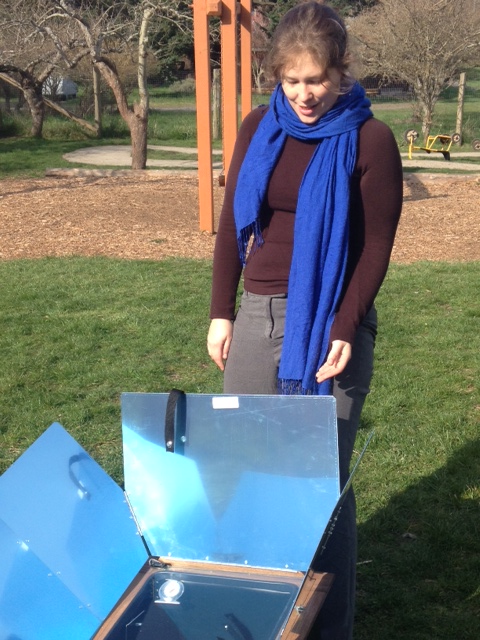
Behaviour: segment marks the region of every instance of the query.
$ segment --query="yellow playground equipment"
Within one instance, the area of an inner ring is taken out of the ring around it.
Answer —
[[[408,154],[409,159],[413,158],[411,153],[415,150],[421,150],[430,153],[442,153],[445,160],[450,160],[450,149],[452,144],[461,144],[461,136],[458,132],[451,135],[440,134],[428,136],[426,141],[425,146],[415,146],[414,144],[420,134],[414,129],[408,129],[404,135],[405,141],[408,142],[409,147]]]

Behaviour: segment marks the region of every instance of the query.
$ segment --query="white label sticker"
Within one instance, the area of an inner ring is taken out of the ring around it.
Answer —
[[[236,396],[220,396],[212,398],[212,409],[239,409],[239,398]]]

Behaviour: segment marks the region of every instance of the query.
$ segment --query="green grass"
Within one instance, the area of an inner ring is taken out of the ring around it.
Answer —
[[[170,87],[152,87],[149,91],[149,102],[151,109],[191,110],[195,110],[196,105],[195,98],[194,85],[189,84],[189,88],[193,90],[181,90],[181,83],[178,83],[180,88],[176,89],[177,85],[173,85]],[[269,101],[270,93],[260,95],[252,91],[252,101],[253,105],[264,104]],[[138,97],[138,91],[132,91],[132,98]]]
[[[459,638],[474,640],[480,636],[480,593],[478,579],[480,572],[480,442],[479,351],[480,305],[477,292],[480,263],[457,265],[439,263],[392,267],[379,298],[380,325],[373,390],[363,414],[364,434],[373,426],[377,432],[358,478],[360,559],[359,572],[358,639],[405,638],[420,640]]]
[[[11,137],[7,138],[0,138],[0,178],[15,177],[38,177],[43,176],[47,168],[69,168],[82,167],[85,165],[75,164],[63,159],[64,154],[81,148],[90,147],[102,143],[96,140],[89,141],[51,140],[46,139],[36,140],[26,137]],[[105,145],[108,141],[102,141]]]
[[[98,461],[117,477],[120,469],[111,467],[109,461],[119,437],[119,392],[130,389],[156,391],[179,385],[187,391],[197,392],[208,387],[219,387],[219,376],[205,353],[205,338],[208,325],[208,305],[210,264],[170,259],[163,262],[130,262],[117,260],[71,258],[66,260],[17,261],[1,263],[2,297],[0,352],[3,364],[0,385],[2,400],[0,412],[0,466],[3,470],[21,450],[53,420],[61,421],[88,447],[92,447]]]
[[[77,131],[78,139],[72,139],[72,135],[63,138],[53,137],[37,140],[32,139],[27,136],[0,137],[0,178],[21,176],[26,177],[42,177],[48,168],[99,168],[92,165],[77,164],[69,162],[63,158],[64,154],[84,147],[121,144],[131,144],[128,135],[118,122],[106,129],[106,133],[110,132],[113,136],[100,139],[89,137]],[[196,147],[196,126],[194,113],[183,113],[181,118],[176,117],[175,113],[163,112],[150,118],[149,144],[180,147]],[[407,111],[388,110],[384,112],[378,107],[374,107],[375,115],[386,122],[394,131],[401,151],[407,152],[408,146],[403,140],[403,133],[410,125]],[[149,151],[148,158],[177,159],[192,159],[192,157],[170,152]],[[461,147],[451,146],[452,159],[457,152],[465,150],[465,146]],[[454,163],[438,168],[442,171],[455,171]],[[58,133],[54,126],[58,119],[52,124],[48,118],[46,130],[54,130]],[[462,162],[470,162],[478,164],[478,159],[469,160],[462,158]],[[213,148],[221,148],[221,141],[216,141]],[[126,168],[113,166],[104,166],[105,169]]]
[[[407,129],[416,128],[421,134],[421,122],[413,116],[413,103],[407,100],[402,102],[381,95],[372,100],[372,108],[376,117],[386,122],[392,129],[400,146],[407,146],[403,138],[404,133]],[[468,70],[464,100],[462,136],[463,142],[462,148],[452,147],[452,153],[462,150],[471,150],[470,145],[474,139],[480,138],[480,68]],[[457,131],[456,125],[458,94],[458,86],[452,86],[443,91],[435,107],[431,132],[433,135],[440,134],[450,135]]]
[[[3,137],[0,131],[0,177],[26,176],[37,177],[43,176],[47,168],[92,168],[87,165],[73,164],[63,159],[63,154],[82,147],[118,144],[130,144],[129,130],[119,115],[105,114],[103,121],[103,131],[101,139],[88,134],[77,125],[55,114],[46,115],[44,126],[44,140],[32,140],[29,136],[30,120],[27,115],[13,117],[4,113],[3,120]],[[148,127],[148,144],[153,145],[196,147],[196,132],[195,94],[191,91],[182,91],[180,85],[179,89],[164,87],[151,89],[151,110]],[[413,120],[411,103],[374,99],[372,106],[375,116],[389,125],[393,131],[401,151],[407,151],[408,145],[403,138],[407,129],[416,128],[420,133],[421,125]],[[464,116],[463,147],[451,146],[452,158],[460,151],[472,151],[470,144],[473,139],[480,137],[479,93],[477,75],[468,79]],[[437,105],[432,133],[452,133],[455,129],[456,107],[456,95],[453,87],[447,91]],[[268,102],[270,96],[253,94],[252,101],[254,105]],[[456,171],[453,165],[438,168],[442,171]],[[167,154],[161,158],[181,159],[176,154]],[[214,149],[221,149],[221,140],[213,142]],[[113,169],[120,167],[110,166],[105,168]]]
[[[16,128],[23,134],[0,138],[0,178],[20,176],[31,177],[42,177],[48,168],[99,168],[97,166],[72,163],[63,158],[63,154],[85,147],[112,145],[130,145],[130,139],[128,129],[119,116],[106,116],[104,123],[103,137],[99,139],[85,133],[75,124],[54,116],[48,116],[45,121],[43,139],[33,139],[28,136],[28,118],[21,118],[21,126]],[[194,111],[179,112],[173,110],[152,113],[149,119],[148,144],[155,145],[182,147],[195,147],[197,143],[196,138],[196,115]],[[169,159],[192,159],[191,154],[183,157],[175,152],[168,152],[149,151],[147,160],[156,158]],[[213,148],[221,149],[221,141],[214,141]],[[102,166],[106,169],[125,168],[113,166]]]
[[[372,107],[375,117],[385,122],[391,128],[400,147],[405,149],[409,146],[404,139],[404,134],[407,129],[416,129],[421,137],[421,122],[413,118],[413,105],[407,102],[399,103],[378,102],[374,101]],[[480,137],[480,95],[478,92],[476,100],[465,103],[463,119],[462,146],[452,146],[451,153],[468,150],[472,151],[470,144],[473,140]],[[444,134],[451,135],[456,131],[456,102],[442,100],[436,105],[431,131],[432,135]]]
[[[480,524],[479,353],[480,303],[478,297],[480,264],[419,263],[409,266],[392,265],[378,299],[380,327],[376,353],[376,370],[371,394],[365,408],[357,444],[359,450],[372,428],[376,431],[356,479],[359,531],[357,640],[407,639],[412,640],[450,639],[475,640],[480,636],[480,549]],[[171,259],[159,262],[76,258],[21,261],[1,262],[2,302],[0,309],[0,394],[0,472],[6,468],[54,421],[59,421],[118,482],[122,482],[120,396],[123,391],[163,392],[175,387],[191,392],[218,393],[221,389],[221,375],[205,354],[211,262]]]
[[[461,264],[421,263],[410,266],[393,265],[378,298],[380,322],[374,383],[363,414],[358,450],[373,427],[375,434],[356,480],[359,528],[358,607],[355,640],[477,640],[480,636],[480,549],[480,534],[479,343],[480,309],[478,299],[479,263]],[[167,391],[174,386],[189,392],[221,392],[221,375],[207,357],[205,346],[208,317],[211,263],[204,261],[170,259],[160,262],[75,258],[1,262],[2,303],[0,307],[0,474],[54,421],[59,421],[119,483],[122,479],[121,439],[119,398],[122,391]],[[0,138],[0,177],[41,176],[48,167],[75,167],[61,158],[67,151],[99,144],[129,144],[128,133],[117,117],[106,117],[103,140],[88,137],[72,124],[53,117],[46,118],[45,140],[33,140],[25,136]],[[153,113],[149,125],[149,144],[195,147],[196,122],[190,96],[166,96],[159,92],[153,100],[166,111]],[[390,124],[404,152],[403,132],[412,126],[410,104],[387,107],[374,103],[375,115]],[[467,101],[466,116],[471,132],[478,136],[478,102]],[[451,126],[442,109],[455,109],[454,99],[447,95],[439,107],[436,127]],[[153,152],[149,157],[181,158],[180,154]],[[443,164],[454,172],[454,162]]]
[[[76,150],[93,146],[122,145],[129,144],[129,139],[108,139],[84,141],[54,140],[43,139],[35,140],[23,137],[0,138],[0,178],[13,177],[40,177],[44,175],[47,168],[99,168],[99,166],[73,163],[64,159],[62,155]],[[149,165],[149,160],[181,160],[196,161],[196,154],[162,150],[148,149],[147,156],[147,169]],[[181,144],[176,140],[168,139],[164,141],[150,141],[151,145],[155,144],[180,148],[188,146],[185,141]],[[111,165],[102,165],[100,168],[107,169],[125,169],[130,167]],[[197,144],[192,140],[192,145]]]

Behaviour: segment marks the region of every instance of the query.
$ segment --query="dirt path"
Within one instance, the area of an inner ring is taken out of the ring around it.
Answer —
[[[76,255],[91,256],[99,255],[132,259],[161,259],[167,256],[182,256],[196,258],[211,258],[215,237],[198,231],[197,177],[195,172],[165,173],[158,171],[139,176],[93,176],[15,180],[0,180],[0,227],[1,231],[0,260]],[[396,262],[407,263],[420,260],[467,261],[480,260],[480,176],[450,177],[439,175],[405,174],[405,203],[392,258]],[[221,207],[224,190],[215,184],[215,204],[217,214]]]

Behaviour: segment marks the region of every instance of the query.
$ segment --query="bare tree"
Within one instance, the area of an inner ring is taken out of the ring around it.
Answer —
[[[255,9],[252,15],[252,74],[256,89],[260,93],[262,90],[262,85],[265,75],[264,61],[269,47],[269,38],[266,31],[266,25],[267,21],[264,15]]]
[[[480,9],[473,0],[379,0],[378,5],[350,21],[350,32],[358,42],[366,74],[382,75],[389,80],[398,80],[410,85],[419,104],[422,120],[422,133],[425,138],[429,135],[435,107],[442,90],[453,83],[461,70],[477,61],[480,42]]]
[[[31,132],[33,137],[41,137],[43,125],[44,111],[46,106],[63,116],[75,122],[83,128],[96,135],[98,134],[98,127],[83,119],[49,98],[42,94],[38,101],[34,101],[33,107],[30,107],[32,115],[32,128]],[[24,95],[28,95],[29,89],[27,83],[27,89],[11,75],[7,73],[0,72],[0,80],[16,88]],[[32,109],[39,110],[32,113]]]
[[[46,105],[77,121],[81,125],[94,131],[92,126],[53,102],[46,99],[43,93],[43,85],[54,72],[64,75],[66,69],[74,68],[80,59],[87,55],[87,51],[81,48],[75,34],[70,29],[60,28],[60,23],[45,25],[45,17],[49,14],[48,0],[3,0],[0,6],[0,30],[2,37],[0,48],[0,72],[3,80],[21,91],[29,108],[32,117],[31,136],[41,138]],[[52,38],[52,34],[56,31],[56,43]]]
[[[11,107],[12,97],[19,95],[17,91],[14,92],[11,85],[3,80],[0,74],[0,91],[3,95],[5,101],[4,106],[6,114],[11,112]]]
[[[101,0],[51,0],[51,4],[56,6],[51,18],[61,17],[68,23],[75,25],[94,66],[113,92],[121,116],[127,124],[130,130],[132,147],[132,169],[145,169],[147,154],[147,133],[149,102],[146,63],[149,49],[148,36],[152,23],[155,19],[184,20],[177,10],[177,3],[172,0],[143,0],[133,3],[120,0],[105,2]],[[129,104],[125,86],[115,64],[113,54],[119,53],[136,56],[137,72],[138,100]]]
[[[42,92],[43,82],[57,69],[74,68],[83,58],[88,57],[95,68],[112,91],[120,114],[130,129],[132,145],[132,169],[142,169],[146,167],[148,113],[149,105],[147,85],[147,60],[149,49],[148,37],[150,28],[155,20],[170,20],[185,30],[187,21],[191,20],[174,0],[141,0],[137,2],[125,0],[2,0],[0,7],[0,30],[2,37],[0,48],[0,73],[8,74],[5,79],[15,86],[20,86],[32,113],[32,135],[41,136],[46,99]],[[138,100],[129,105],[125,81],[115,63],[119,56],[135,57],[138,92]],[[52,103],[51,106],[67,115],[67,111]]]

